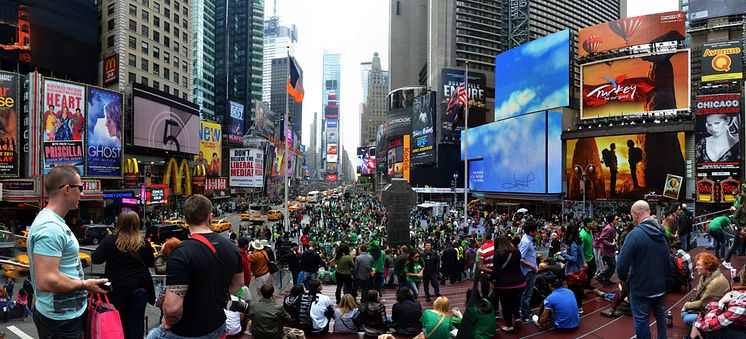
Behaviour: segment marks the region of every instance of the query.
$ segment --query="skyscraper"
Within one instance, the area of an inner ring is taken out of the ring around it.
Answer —
[[[264,45],[263,66],[262,89],[262,101],[268,104],[271,100],[272,59],[286,58],[288,53],[288,47],[290,47],[290,53],[294,56],[294,48],[297,41],[298,33],[295,25],[287,26],[281,26],[279,17],[274,16],[269,19],[264,21],[263,30],[264,28]]]
[[[374,145],[375,140],[376,129],[378,125],[386,122],[386,94],[388,93],[389,79],[389,72],[382,70],[379,54],[376,51],[371,62],[371,68],[366,76],[368,84],[364,84],[364,93],[367,93],[366,102],[360,122],[360,146]]]
[[[368,86],[369,72],[371,71],[373,63],[369,61],[370,62],[362,62],[361,65],[361,82],[363,93],[362,100],[363,98],[363,103],[364,105],[367,101],[368,91]],[[362,115],[362,111],[361,109],[361,113]]]
[[[271,75],[270,92],[270,109],[277,113],[277,119],[281,121],[278,127],[282,125],[283,114],[286,110],[286,104],[288,108],[288,121],[291,127],[296,142],[301,141],[302,122],[302,103],[296,103],[294,99],[289,95],[287,90],[288,76],[288,57],[272,59],[271,67],[272,71]],[[298,70],[302,77],[303,71],[298,63]]]
[[[192,79],[194,91],[194,102],[200,106],[202,119],[215,120],[215,19],[215,4],[216,0],[194,0],[193,5],[193,46],[192,69]]]
[[[261,100],[263,42],[263,32],[262,25],[264,4],[263,0],[215,0],[215,105],[216,119],[222,122],[229,109],[229,101],[234,101],[243,104],[247,112],[252,112],[244,117],[244,130],[248,130],[254,119],[255,102]]]
[[[324,114],[324,118],[322,124],[322,139],[321,152],[324,159],[319,165],[326,167],[321,170],[327,173],[327,179],[337,178],[339,159],[341,152],[339,148],[341,118],[339,114],[340,93],[341,67],[341,54],[331,53],[324,51],[323,59],[322,92],[322,107]],[[333,154],[329,154],[330,150],[336,152]]]

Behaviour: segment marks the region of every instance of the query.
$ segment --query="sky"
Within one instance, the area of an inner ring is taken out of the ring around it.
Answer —
[[[388,69],[388,0],[275,0],[265,0],[265,19],[273,16],[274,3],[282,25],[288,26],[295,23],[298,30],[298,42],[295,49],[296,57],[303,71],[303,82],[304,90],[302,144],[310,146],[310,128],[315,111],[323,115],[321,88],[323,71],[323,52],[341,53],[341,65],[340,130],[341,142],[354,162],[360,137],[360,105],[363,101],[362,95],[361,62],[368,62],[372,60],[374,52],[379,52],[383,70]]]
[[[340,125],[342,144],[353,159],[359,143],[360,102],[363,102],[360,63],[371,61],[374,52],[379,52],[383,69],[388,70],[388,54],[389,0],[265,0],[265,18],[272,16],[276,3],[276,11],[283,25],[295,24],[298,29],[298,42],[296,46],[296,56],[304,74],[303,82],[306,94],[303,104],[303,124],[302,141],[305,146],[310,144],[310,129],[314,112],[322,112],[321,102],[322,66],[322,58],[324,50],[341,54],[341,74]],[[635,16],[678,9],[678,0],[628,0],[628,16]]]

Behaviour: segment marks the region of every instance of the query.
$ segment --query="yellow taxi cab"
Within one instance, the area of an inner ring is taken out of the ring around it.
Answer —
[[[266,212],[272,208],[266,205],[250,205],[247,212],[249,215],[249,221],[253,223],[263,223],[267,220]]]
[[[304,196],[298,196],[296,200],[300,203],[304,203],[308,202],[308,199]]]
[[[243,221],[250,221],[250,215],[249,211],[245,211],[240,214],[240,220]]]
[[[222,232],[232,228],[232,225],[228,220],[224,219],[218,219],[213,221],[211,229],[214,232]]]
[[[17,237],[16,241],[16,245],[21,248],[27,248],[27,238],[29,233],[27,230],[23,230],[22,232],[22,236],[24,237]]]
[[[149,242],[150,245],[153,251],[154,258],[160,254],[161,245],[153,243],[154,242]]]
[[[167,220],[164,220],[163,223],[170,224],[174,224],[182,226],[184,228],[188,228],[188,226],[183,219],[171,219]]]
[[[301,210],[301,206],[299,204],[292,202],[291,202],[288,207],[288,210],[291,211],[297,211]]]
[[[92,260],[90,254],[83,252],[79,252],[79,258],[83,267],[87,267],[91,265],[92,264]]]
[[[14,279],[18,278],[20,273],[29,273],[29,268],[11,264],[3,264],[2,266],[5,276],[10,277]],[[23,265],[29,265],[29,260],[27,254],[22,254],[15,257],[12,261],[16,262]]]
[[[280,220],[283,216],[282,212],[278,210],[269,210],[267,213],[267,220]]]

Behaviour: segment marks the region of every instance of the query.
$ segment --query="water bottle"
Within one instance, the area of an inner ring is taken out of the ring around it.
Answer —
[[[673,327],[673,319],[672,312],[669,310],[667,313],[666,320],[666,324],[669,328]]]

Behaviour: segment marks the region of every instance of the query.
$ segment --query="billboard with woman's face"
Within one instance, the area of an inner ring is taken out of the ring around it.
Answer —
[[[742,159],[740,140],[740,133],[741,97],[740,93],[727,93],[723,94],[697,95],[695,127],[695,157],[698,179],[706,178],[713,181],[716,187],[720,181],[739,178]],[[719,192],[712,192],[715,200],[719,200]]]
[[[87,100],[87,135],[86,148],[87,152],[86,165],[86,175],[92,177],[122,177],[122,94],[89,86]]]

